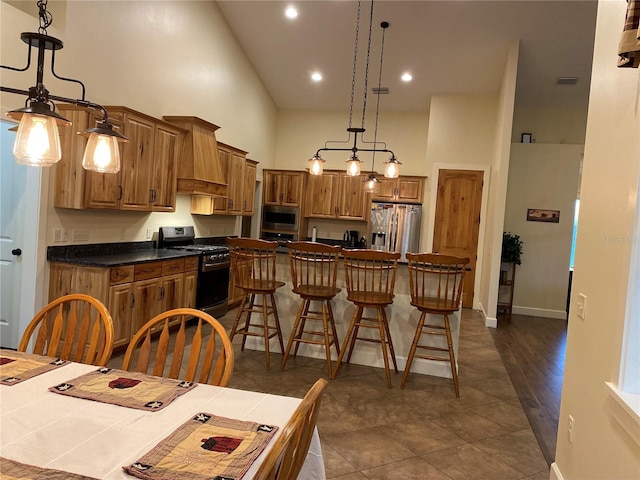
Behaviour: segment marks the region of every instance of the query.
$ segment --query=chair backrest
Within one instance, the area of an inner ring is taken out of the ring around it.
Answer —
[[[18,351],[26,352],[31,339],[35,335],[35,339],[32,351],[37,354],[60,358],[77,362],[101,366],[105,366],[109,360],[113,349],[114,335],[113,319],[104,304],[95,298],[84,294],[69,294],[52,301],[35,316],[24,331],[18,347]]]
[[[254,478],[256,480],[296,480],[304,463],[311,441],[317,421],[321,400],[328,382],[326,379],[319,379],[309,390],[287,424],[283,428],[281,433],[274,443],[273,447],[269,452]]]
[[[271,285],[276,281],[276,271],[277,255],[276,250],[278,243],[274,241],[267,241],[259,239],[245,238],[227,238],[226,242],[229,248],[233,268],[235,273],[236,285],[241,288],[260,288]]]
[[[136,332],[129,344],[123,360],[122,369],[128,371],[134,371],[151,374],[157,376],[215,385],[226,386],[232,374],[234,365],[234,355],[232,346],[224,327],[212,316],[202,311],[190,308],[178,308],[161,313],[150,320]],[[174,333],[174,338],[172,343],[170,328],[179,325]],[[197,319],[194,325],[187,326],[187,320]],[[158,340],[152,341],[152,334],[159,332]],[[169,371],[165,375],[165,368],[169,363]]]
[[[299,294],[311,296],[316,295],[320,296],[335,295],[339,256],[341,251],[341,247],[311,242],[288,242],[287,246],[290,263],[293,291]]]
[[[431,253],[407,253],[411,299],[411,303],[416,306],[436,311],[458,311],[462,292],[463,281],[467,265],[469,264],[469,258]]]
[[[356,250],[342,250],[344,261],[348,299],[353,299],[357,296],[358,300],[370,300],[376,302],[380,299],[390,301],[393,297],[397,267],[397,262],[401,254],[397,252],[388,252],[373,250],[360,249]]]

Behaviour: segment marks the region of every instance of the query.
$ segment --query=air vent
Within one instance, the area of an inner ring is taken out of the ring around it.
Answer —
[[[383,87],[377,88],[379,87],[374,87],[373,86],[372,91],[374,94],[389,94],[389,88],[387,87]]]
[[[556,84],[559,85],[574,85],[578,83],[579,77],[557,77],[556,80]]]

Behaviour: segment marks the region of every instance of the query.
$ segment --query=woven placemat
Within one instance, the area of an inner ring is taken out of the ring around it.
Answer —
[[[279,427],[215,416],[208,413],[199,413],[182,425],[136,462],[123,468],[129,474],[139,478],[151,480],[238,480],[247,472],[251,465],[264,449]]]
[[[35,354],[4,349],[0,349],[0,384],[9,386],[17,384],[41,374],[60,367],[69,363],[68,361],[57,358],[48,357]]]
[[[150,411],[157,411],[164,408],[180,396],[196,387],[197,383],[151,376],[136,372],[128,372],[120,370],[107,368],[100,368],[93,371],[49,388],[54,393],[132,408]]]
[[[4,480],[96,480],[95,478],[53,469],[44,468],[21,463],[16,461],[0,457],[0,477]]]

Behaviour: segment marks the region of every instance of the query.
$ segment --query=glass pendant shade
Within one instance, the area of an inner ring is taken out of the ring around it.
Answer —
[[[323,166],[324,160],[317,155],[314,155],[309,161],[309,171],[311,175],[315,175],[317,176],[322,175],[323,171]]]
[[[21,164],[39,166],[49,166],[54,164],[60,160],[61,156],[61,149],[58,130],[55,117],[44,115],[28,113],[23,113],[20,121],[14,145],[13,152],[17,162]]]
[[[352,176],[356,176],[360,175],[360,166],[361,162],[357,155],[353,154],[347,162],[347,167],[346,171],[347,175]]]
[[[398,178],[399,174],[399,167],[400,163],[395,156],[391,156],[388,161],[385,162],[385,169],[384,176],[388,178]]]
[[[376,175],[370,174],[365,184],[364,190],[368,193],[372,193],[376,191],[379,182],[375,176]]]
[[[82,165],[84,169],[101,173],[117,173],[120,169],[120,155],[117,137],[106,135],[94,134],[90,135],[86,146],[83,158]]]

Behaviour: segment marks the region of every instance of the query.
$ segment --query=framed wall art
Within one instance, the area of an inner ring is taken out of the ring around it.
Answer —
[[[560,211],[558,210],[534,209],[527,209],[527,221],[543,222],[552,223],[559,223]]]

